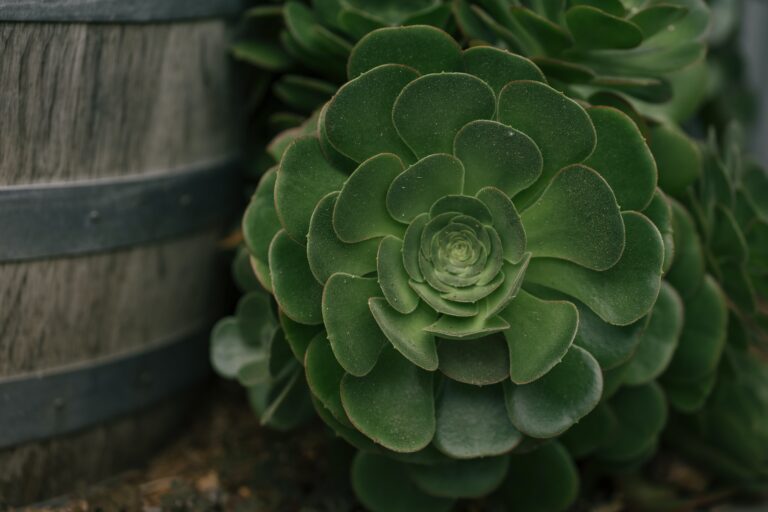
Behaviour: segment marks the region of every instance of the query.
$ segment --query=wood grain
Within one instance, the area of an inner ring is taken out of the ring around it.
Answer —
[[[155,173],[235,155],[239,149],[238,126],[227,55],[228,26],[219,20],[141,25],[0,23],[0,186],[55,182]],[[195,331],[219,313],[221,291],[228,278],[216,244],[222,230],[210,230],[154,244],[90,256],[0,264],[0,377],[15,376],[138,348]],[[145,457],[179,424],[185,408],[166,405],[64,438],[32,443],[0,451],[0,500],[15,505],[41,500],[70,489],[74,483],[103,478],[128,464],[135,464]]]

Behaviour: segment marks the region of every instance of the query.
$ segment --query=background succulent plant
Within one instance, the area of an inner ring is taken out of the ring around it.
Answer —
[[[550,87],[538,67],[528,60],[496,48],[478,47],[463,51],[445,32],[426,26],[374,30],[355,46],[348,64],[350,80],[320,112],[315,134],[298,138],[283,151],[279,167],[265,175],[244,218],[244,231],[257,277],[274,295],[285,320],[303,330],[292,344],[305,363],[307,380],[320,416],[340,434],[365,452],[355,466],[358,494],[374,493],[362,483],[381,470],[399,474],[423,499],[454,498],[488,493],[520,459],[501,456],[562,434],[596,407],[604,393],[603,376],[629,361],[646,333],[677,332],[674,298],[661,303],[658,315],[649,315],[660,291],[662,272],[671,265],[670,209],[656,186],[656,165],[636,124],[620,111],[606,107],[583,107]],[[646,362],[633,381],[643,386],[635,398],[662,412],[642,435],[654,441],[665,421],[666,407],[654,380],[666,362]],[[528,454],[560,461],[564,478],[573,472],[568,452],[552,444]],[[473,488],[462,487],[452,480],[466,474],[478,475]],[[508,493],[526,493],[513,484]]]
[[[603,1],[575,0],[548,2],[521,0],[456,0],[454,4],[455,17],[461,30],[470,41],[482,41],[531,57],[543,70],[554,87],[567,90],[570,94],[583,96],[597,91],[610,90],[652,102],[664,102],[673,98],[670,74],[702,60],[706,51],[703,39],[708,23],[708,10],[701,0],[609,0]],[[701,86],[700,81],[694,80],[692,85]]]

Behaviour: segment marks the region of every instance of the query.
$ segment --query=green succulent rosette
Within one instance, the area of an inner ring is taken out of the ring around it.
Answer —
[[[296,0],[260,2],[245,12],[233,51],[235,57],[251,64],[265,72],[261,85],[264,90],[271,87],[274,96],[294,111],[308,114],[331,97],[339,84],[344,82],[346,77],[346,63],[355,42],[371,31],[382,27],[421,24],[427,24],[445,28],[450,20],[450,6],[442,0],[312,0],[307,2]]]
[[[612,91],[648,102],[667,102],[680,85],[702,87],[699,78],[705,69],[690,76],[680,73],[693,64],[702,62],[705,54],[704,36],[709,22],[709,11],[701,0],[563,0],[547,2],[532,0],[454,0],[454,15],[461,30],[469,40],[488,43],[532,58],[542,69],[553,86],[581,98],[598,91]]]
[[[320,112],[316,134],[295,139],[284,151],[279,166],[264,176],[244,217],[244,231],[257,277],[274,295],[283,317],[295,325],[323,330],[302,340],[306,377],[320,416],[342,436],[365,451],[435,470],[481,472],[473,464],[503,478],[508,463],[502,455],[562,434],[595,408],[603,395],[603,374],[629,361],[640,342],[661,289],[661,274],[672,259],[657,223],[667,233],[671,213],[656,186],[656,163],[632,119],[612,108],[582,106],[549,86],[533,62],[497,48],[479,47],[463,51],[445,32],[426,26],[374,30],[354,47],[348,65],[350,80]],[[442,485],[450,499],[477,493]]]
[[[239,250],[233,262],[233,276],[237,285],[244,293],[239,302],[234,315],[221,319],[214,327],[211,334],[210,351],[211,364],[218,375],[226,379],[236,381],[246,389],[249,403],[262,424],[278,430],[291,430],[313,416],[313,411],[302,369],[293,346],[286,341],[286,334],[273,310],[271,297],[258,284],[249,263],[250,258],[244,248]]]

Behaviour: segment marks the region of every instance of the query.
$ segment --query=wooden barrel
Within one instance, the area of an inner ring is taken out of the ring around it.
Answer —
[[[43,500],[72,490],[75,485],[101,479],[127,466],[141,462],[180,428],[208,376],[207,331],[219,312],[227,278],[216,243],[239,207],[237,121],[227,54],[229,17],[237,13],[237,0],[0,0],[0,508]]]

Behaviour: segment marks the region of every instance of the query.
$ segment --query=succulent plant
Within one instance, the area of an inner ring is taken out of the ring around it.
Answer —
[[[671,265],[670,210],[656,186],[656,165],[636,124],[618,109],[583,106],[549,86],[540,69],[526,58],[490,46],[462,50],[448,34],[429,26],[377,29],[360,39],[348,62],[349,80],[320,112],[315,133],[295,139],[284,151],[279,166],[265,174],[244,217],[243,228],[256,276],[275,297],[283,319],[303,332],[293,337],[318,413],[337,433],[364,451],[355,471],[358,493],[366,496],[363,481],[376,481],[377,470],[395,474],[426,501],[481,495],[495,489],[523,454],[507,457],[512,450],[559,461],[563,475],[571,475],[572,462],[560,445],[539,443],[562,434],[595,409],[603,394],[603,375],[629,361],[653,315],[664,269]],[[526,491],[506,486],[512,496]],[[657,396],[655,384],[646,393]]]
[[[565,0],[546,2],[531,0],[455,0],[454,12],[458,25],[469,40],[484,42],[514,51],[531,58],[540,66],[553,86],[567,91],[572,95],[586,97],[593,92],[610,90],[652,102],[664,102],[672,98],[672,86],[667,76],[703,59],[705,52],[704,35],[710,20],[707,6],[700,0]],[[694,80],[692,85],[700,85],[701,81]]]
[[[238,40],[233,47],[235,57],[250,63],[266,72],[280,75],[271,87],[275,96],[295,111],[308,114],[331,97],[339,84],[345,81],[347,60],[354,43],[370,31],[384,27],[417,24],[427,24],[445,28],[450,20],[450,6],[442,0],[314,0],[307,2],[296,0],[262,1],[245,12]],[[262,87],[269,87],[266,80]]]

